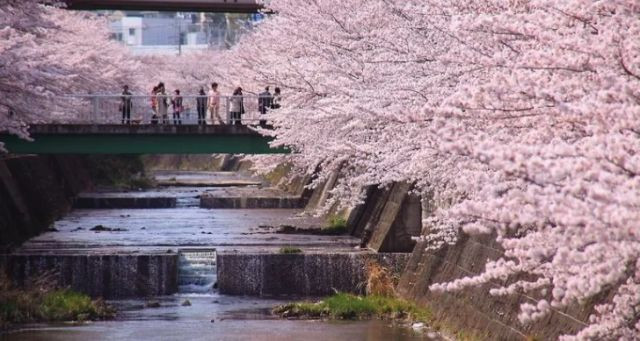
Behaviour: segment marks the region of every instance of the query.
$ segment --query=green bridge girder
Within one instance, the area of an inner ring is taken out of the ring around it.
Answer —
[[[14,135],[4,134],[0,135],[0,141],[4,143],[9,153],[16,154],[284,154],[290,151],[285,148],[271,148],[268,143],[273,139],[260,134],[246,126],[188,126],[142,125],[136,126],[114,125],[35,125],[30,127],[30,132],[33,142],[21,139]]]

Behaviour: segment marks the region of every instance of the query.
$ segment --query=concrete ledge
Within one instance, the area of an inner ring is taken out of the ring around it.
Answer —
[[[173,197],[97,197],[77,197],[74,202],[74,207],[82,209],[143,209],[166,208],[172,208],[176,207],[177,199]]]
[[[89,295],[93,297],[101,297],[107,299],[115,299],[167,295],[177,293],[178,259],[178,254],[168,254],[166,255],[58,255],[18,255],[0,256],[9,277],[18,285],[22,285],[30,278],[46,271],[56,270],[58,274],[58,284]]]
[[[336,291],[356,293],[363,293],[366,283],[366,266],[369,261],[376,261],[389,268],[397,275],[402,272],[409,257],[406,253],[383,254],[369,253],[353,253],[346,253],[280,254],[266,253],[249,254],[229,253],[218,253],[217,258],[217,267],[218,287],[221,294],[259,296],[317,296],[330,295]]]
[[[230,209],[234,208],[239,209],[265,208],[266,209],[289,209],[304,208],[304,200],[298,197],[286,197],[282,198],[278,197],[219,197],[204,195],[200,198],[200,208],[218,209],[222,208],[226,209]]]

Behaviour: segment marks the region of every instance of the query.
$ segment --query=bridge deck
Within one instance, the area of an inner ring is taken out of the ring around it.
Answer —
[[[220,126],[174,125],[35,125],[29,128],[33,141],[27,141],[12,135],[0,134],[0,139],[10,153],[19,154],[207,154],[211,153],[230,154],[273,154],[288,153],[287,148],[272,148],[268,145],[272,138],[260,134],[248,127],[224,125]]]

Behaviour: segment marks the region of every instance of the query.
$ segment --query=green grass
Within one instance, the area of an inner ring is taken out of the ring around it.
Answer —
[[[36,322],[76,321],[89,320],[106,319],[114,317],[115,311],[101,301],[93,301],[89,296],[67,289],[61,289],[45,292],[13,289],[0,294],[0,328],[5,327],[10,324]]]
[[[279,251],[280,254],[296,254],[304,252],[299,248],[293,247],[281,247]]]
[[[410,320],[416,322],[428,322],[432,320],[432,315],[427,309],[419,307],[412,303],[398,298],[378,296],[359,296],[343,293],[338,293],[318,302],[303,302],[291,303],[279,306],[274,309],[274,313],[283,317],[312,318],[310,319],[325,318],[344,320],[353,320],[377,318]]]
[[[343,234],[347,232],[347,220],[340,216],[336,215],[329,217],[326,228],[321,229],[321,233],[327,235],[339,235]]]
[[[99,309],[89,296],[69,290],[56,290],[45,295],[40,306],[40,314],[43,319],[49,321],[81,320],[98,318],[100,314]]]

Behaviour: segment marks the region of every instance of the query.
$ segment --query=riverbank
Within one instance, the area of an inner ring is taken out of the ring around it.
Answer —
[[[39,322],[45,322],[49,323],[71,321],[76,321],[80,322],[87,321],[106,320],[115,318],[116,310],[101,299],[93,300],[87,295],[69,289],[56,287],[51,277],[42,275],[38,278],[32,278],[30,284],[18,287],[13,284],[0,273],[0,331],[9,329],[21,324]]]

